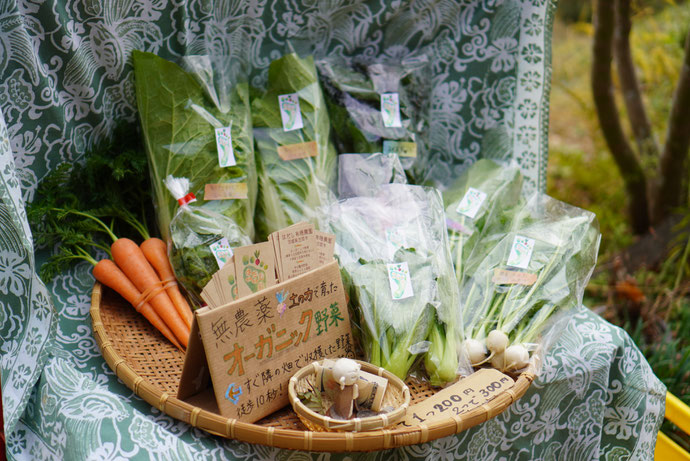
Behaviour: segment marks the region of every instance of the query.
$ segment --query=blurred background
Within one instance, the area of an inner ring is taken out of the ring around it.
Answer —
[[[690,220],[687,139],[690,135],[690,106],[687,99],[690,92],[690,46],[685,43],[690,37],[690,2],[665,0],[604,0],[605,4],[587,0],[560,0],[558,7],[553,39],[553,70],[550,115],[548,193],[561,200],[595,212],[599,218],[603,237],[598,266],[586,294],[586,305],[630,333],[658,376],[673,394],[690,404]],[[667,423],[663,430],[689,451],[690,439]],[[680,178],[668,178],[674,169]],[[677,183],[675,189],[667,184],[672,179]]]

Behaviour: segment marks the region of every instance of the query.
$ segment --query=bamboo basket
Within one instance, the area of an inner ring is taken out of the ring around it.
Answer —
[[[294,450],[333,452],[375,451],[422,443],[455,434],[484,422],[502,412],[527,391],[535,376],[533,367],[519,375],[514,385],[487,403],[463,414],[409,428],[399,427],[363,432],[316,432],[308,430],[289,406],[253,424],[249,424],[221,416],[218,412],[213,394],[202,396],[193,404],[175,398],[185,355],[172,345],[123,299],[113,291],[96,283],[93,288],[90,309],[95,339],[107,363],[125,385],[148,403],[170,416],[215,435],[246,442]],[[425,383],[409,382],[411,406],[434,394],[434,390]]]
[[[358,360],[362,371],[387,378],[388,384],[383,401],[384,406],[391,406],[395,409],[389,413],[362,418],[356,418],[349,420],[337,420],[312,411],[303,404],[297,395],[299,388],[306,390],[309,380],[313,386],[317,371],[314,363],[308,365],[299,370],[290,380],[288,388],[289,398],[294,410],[307,429],[313,431],[330,431],[339,432],[350,431],[359,432],[383,429],[396,424],[403,419],[410,404],[410,391],[403,381],[396,376],[386,370]]]

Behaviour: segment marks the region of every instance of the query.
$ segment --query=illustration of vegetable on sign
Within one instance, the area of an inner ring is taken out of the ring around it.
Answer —
[[[244,267],[243,274],[244,281],[251,290],[252,292],[256,292],[262,289],[266,288],[266,272],[269,266],[260,259],[260,251],[258,250],[254,252],[253,258],[247,254],[243,258],[243,263]]]
[[[276,293],[276,298],[278,302],[277,310],[280,315],[284,313],[287,308],[285,301],[288,297],[290,293],[286,290],[284,290],[284,291]]]

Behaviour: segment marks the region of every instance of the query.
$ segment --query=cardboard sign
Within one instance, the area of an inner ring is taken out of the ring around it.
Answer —
[[[339,267],[336,261],[215,309],[204,308],[196,311],[195,320],[200,335],[191,335],[178,394],[179,398],[185,400],[204,390],[203,369],[207,364],[220,414],[227,417],[250,423],[257,421],[288,404],[287,388],[290,377],[302,367],[312,362],[326,358],[354,357],[349,317]],[[199,342],[203,343],[204,359],[199,357]]]
[[[421,402],[411,406],[408,410],[402,425],[407,427],[416,426],[422,423],[428,423],[435,420],[447,418],[452,415],[461,415],[488,402],[502,392],[514,385],[513,379],[495,369],[489,368],[479,370],[468,377],[459,381]]]

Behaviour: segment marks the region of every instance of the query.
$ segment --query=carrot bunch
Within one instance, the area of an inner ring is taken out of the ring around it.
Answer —
[[[168,259],[165,242],[157,238],[149,238],[139,246],[133,241],[127,238],[120,238],[115,240],[111,246],[112,259],[103,259],[94,265],[93,274],[98,281],[114,290],[124,298],[170,341],[180,349],[187,347],[193,314],[188,303],[181,294]]]
[[[179,348],[186,347],[192,319],[190,306],[180,292],[167,255],[167,245],[161,240],[150,236],[147,223],[154,213],[148,180],[148,162],[142,152],[141,140],[134,128],[124,124],[116,128],[115,135],[84,154],[84,163],[67,162],[58,166],[39,182],[34,199],[26,208],[35,243],[38,247],[48,247],[54,250],[39,270],[43,280],[54,279],[79,261],[87,261],[93,265],[93,274],[96,279],[121,295],[173,344]],[[144,241],[139,247],[132,239]],[[109,259],[98,261],[104,253]]]

